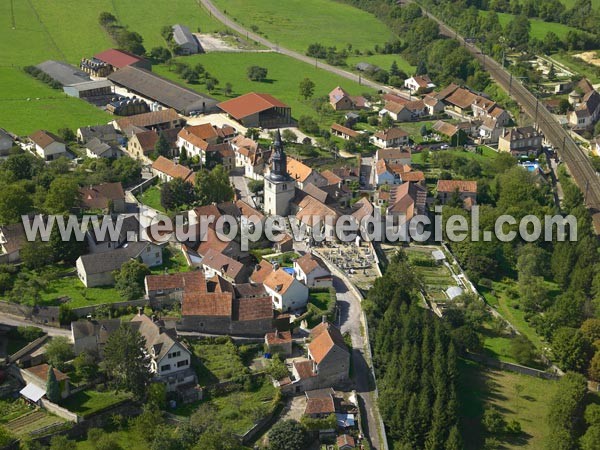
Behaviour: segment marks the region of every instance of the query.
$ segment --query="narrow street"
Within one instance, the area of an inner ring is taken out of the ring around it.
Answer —
[[[59,328],[47,326],[30,321],[10,314],[4,313],[0,313],[0,323],[7,325],[18,327],[23,326],[33,326],[37,327],[41,329],[51,337],[58,336],[62,336],[71,339],[72,335],[70,329]]]

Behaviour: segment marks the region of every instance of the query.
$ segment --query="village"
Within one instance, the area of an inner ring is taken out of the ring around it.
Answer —
[[[94,55],[83,55],[79,68],[54,60],[39,63],[34,71],[61,85],[66,94],[91,103],[115,115],[109,124],[81,124],[70,141],[44,129],[24,137],[0,129],[0,155],[8,159],[16,147],[50,164],[66,159],[72,171],[87,160],[131,158],[141,165],[141,177],[128,182],[118,181],[78,186],[76,211],[121,219],[123,225],[117,239],[85,231],[86,250],[52,283],[68,285],[77,295],[44,293],[35,305],[3,301],[0,310],[44,328],[40,334],[22,327],[2,326],[4,336],[19,336],[20,348],[3,348],[5,369],[0,370],[0,389],[16,399],[6,426],[16,434],[42,437],[54,431],[80,437],[91,424],[135,409],[131,395],[106,391],[105,347],[119,330],[132,330],[142,335],[151,383],[164,386],[162,406],[171,416],[188,417],[206,401],[221,412],[245,394],[261,409],[239,409],[245,417],[234,431],[243,445],[255,443],[281,416],[302,421],[318,443],[343,450],[366,448],[365,429],[370,400],[364,391],[372,379],[369,343],[360,302],[400,244],[389,243],[294,240],[291,222],[334,236],[325,219],[350,214],[357,222],[380,213],[402,223],[444,204],[467,212],[482,202],[481,173],[492,158],[514,159],[543,183],[553,184],[559,159],[535,125],[519,126],[511,113],[486,95],[457,84],[437,87],[425,73],[406,78],[403,88],[368,96],[349,95],[342,86],[332,86],[327,105],[337,119],[325,133],[331,148],[326,148],[300,124],[290,107],[270,94],[252,92],[221,102],[153,73],[149,60],[122,50],[110,49]],[[249,217],[285,216],[288,220],[278,243],[262,240],[249,250],[242,250],[238,240],[223,241],[216,236],[222,231],[214,224],[185,242],[174,238],[162,243],[147,237],[156,215],[182,216],[191,228],[202,216],[233,216],[243,229]],[[456,263],[446,264],[448,249],[433,246],[424,251],[441,272],[450,268],[441,285],[430,286],[423,301],[441,316],[446,305],[470,287]],[[225,172],[234,196],[218,203],[166,205],[164,185],[197,188],[207,173]],[[567,117],[574,129],[590,129],[600,114],[600,95],[584,78],[568,97],[574,110]],[[27,249],[24,223],[0,225],[0,265],[21,266]],[[176,25],[172,34],[183,52],[198,53],[200,45],[185,27]],[[117,287],[130,270],[138,273],[134,298],[123,298]],[[228,354],[232,370],[222,371],[219,353]],[[302,156],[307,148],[319,157]],[[68,348],[56,355],[61,342]]]

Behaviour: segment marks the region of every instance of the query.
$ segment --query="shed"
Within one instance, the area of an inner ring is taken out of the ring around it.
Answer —
[[[439,263],[445,260],[446,258],[444,253],[440,250],[435,250],[432,252],[432,256],[434,260],[438,263]]]
[[[452,300],[459,296],[463,294],[463,289],[457,286],[453,286],[448,288],[445,292],[449,299]]]
[[[195,54],[201,52],[201,48],[199,43],[196,37],[190,32],[189,28],[183,25],[177,24],[173,26],[173,38],[179,47],[181,54]]]
[[[63,62],[52,60],[48,60],[37,65],[36,68],[46,74],[54,80],[64,86],[72,85],[90,81],[92,79],[84,72],[75,67]]]

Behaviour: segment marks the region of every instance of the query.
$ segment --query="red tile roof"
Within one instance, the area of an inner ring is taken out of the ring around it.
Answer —
[[[145,59],[132,53],[127,52],[122,50],[114,49],[109,49],[95,55],[94,57],[99,60],[104,62],[116,68],[120,68],[128,66],[144,60]]]
[[[331,124],[331,130],[333,130],[350,137],[357,137],[360,133],[356,131],[336,123]]]
[[[289,106],[283,103],[274,97],[268,94],[251,92],[230,100],[218,104],[217,106],[231,116],[238,120],[263,111],[276,107],[285,108],[289,108]]]
[[[296,370],[300,379],[304,379],[316,376],[316,374],[314,371],[314,365],[313,361],[307,360],[303,361],[298,361],[294,362],[294,367]]]
[[[312,329],[310,333],[312,340],[308,346],[313,359],[319,364],[335,346],[339,347],[347,351],[347,347],[343,337],[339,329],[327,322],[324,322]]]
[[[48,375],[49,365],[47,364],[42,364],[35,366],[25,369],[25,370],[44,382],[47,380]],[[58,382],[70,379],[67,375],[55,368],[52,368]]]
[[[457,191],[462,192],[477,193],[477,181],[455,180],[439,180],[437,184],[437,192],[453,192]]]
[[[195,271],[172,274],[158,275],[151,275],[146,277],[146,282],[149,291],[180,289],[191,292],[198,292],[206,290],[204,273],[200,270],[195,270]]]
[[[190,169],[182,165],[176,163],[160,155],[152,164],[152,169],[163,173],[173,178],[180,178],[186,181],[192,181],[190,178],[192,177],[194,172]]]
[[[263,297],[234,299],[234,307],[237,313],[236,319],[240,321],[248,321],[266,319],[273,319],[273,304],[270,296],[265,296]]]
[[[79,190],[81,197],[81,201],[84,206],[90,209],[103,209],[107,208],[110,201],[124,200],[125,194],[121,182],[115,183],[106,183],[80,188]]]
[[[290,331],[277,331],[271,332],[266,334],[266,340],[267,344],[272,345],[278,345],[286,343],[292,342],[292,336]]]
[[[229,292],[185,292],[183,296],[182,311],[182,316],[202,316],[225,317],[231,317],[233,310],[233,295]]]
[[[263,283],[267,287],[276,292],[280,294],[284,294],[294,282],[295,278],[287,272],[282,268],[271,272],[266,278]]]
[[[252,282],[257,283],[264,283],[265,279],[273,272],[273,265],[269,262],[263,259],[257,266],[252,274],[250,278]]]
[[[305,410],[305,415],[322,414],[331,414],[335,413],[335,404],[332,396],[328,396],[328,397],[308,398],[307,403]]]
[[[41,148],[45,148],[51,144],[55,142],[64,143],[59,137],[52,133],[48,131],[44,130],[38,130],[29,136],[29,139]]]

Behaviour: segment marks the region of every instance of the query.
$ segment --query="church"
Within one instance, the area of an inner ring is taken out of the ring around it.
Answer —
[[[267,215],[273,215],[286,216],[290,211],[290,204],[295,196],[295,180],[290,177],[287,170],[287,157],[285,153],[280,132],[281,131],[277,130],[273,146],[270,171],[264,178],[264,210]]]

